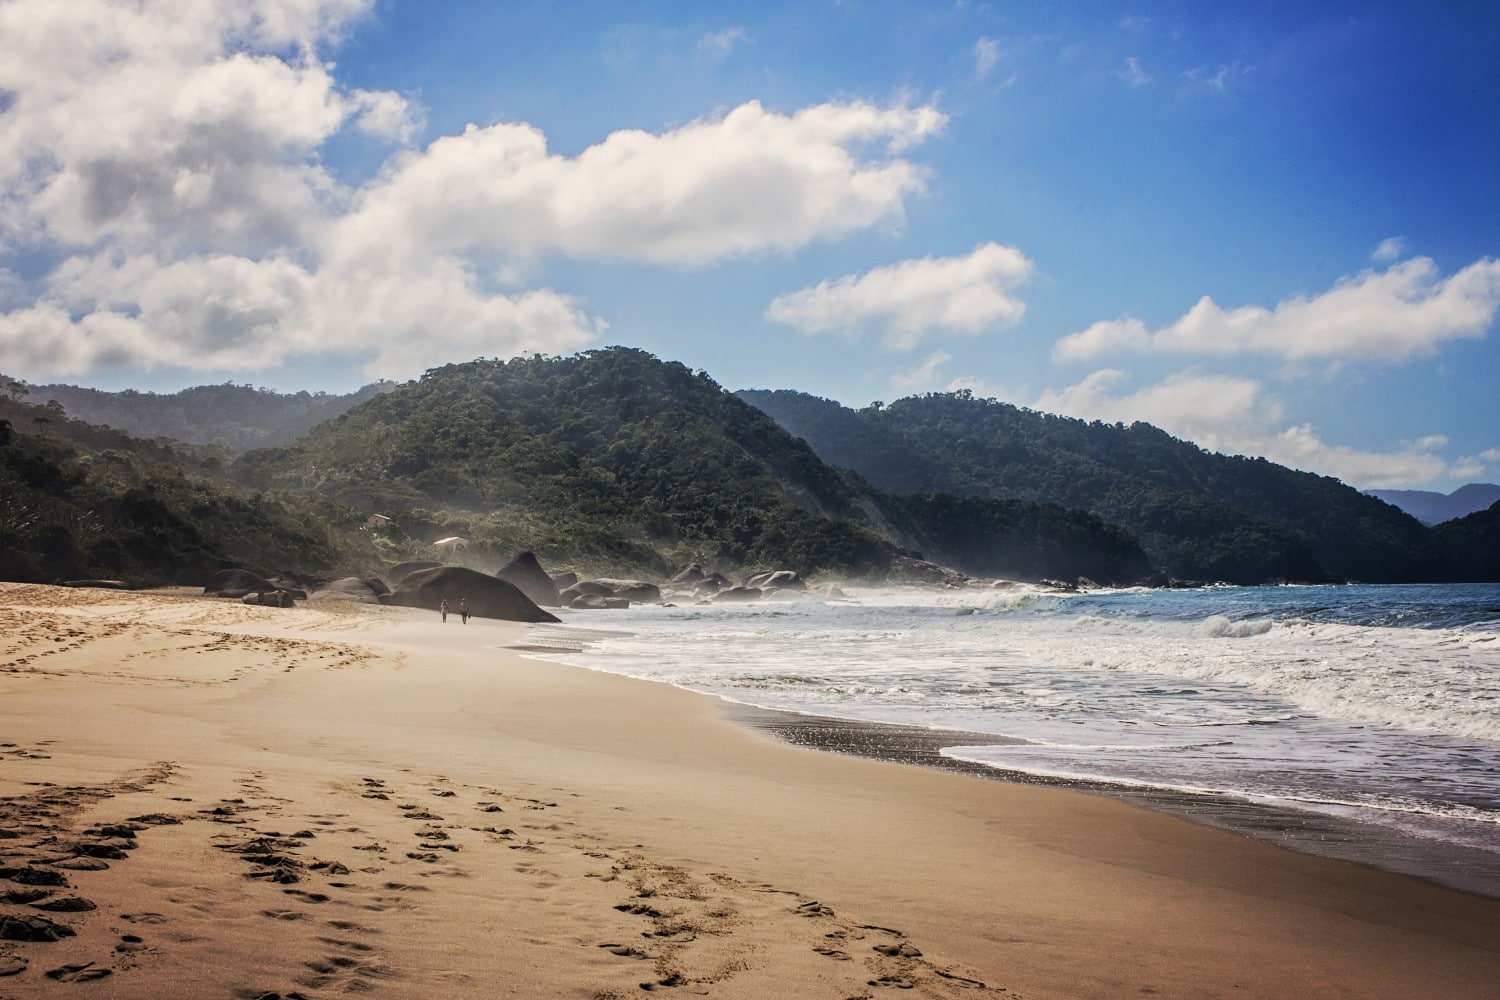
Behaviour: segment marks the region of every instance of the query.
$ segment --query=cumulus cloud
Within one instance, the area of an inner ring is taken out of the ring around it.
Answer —
[[[925,170],[894,154],[942,129],[946,117],[932,107],[878,107],[867,103],[824,104],[781,115],[751,101],[722,116],[661,133],[618,131],[572,158],[549,152],[543,132],[524,123],[469,127],[461,134],[437,139],[419,156],[410,156],[360,196],[352,213],[340,221],[334,238],[341,252],[361,252],[375,243],[401,243],[412,254],[487,251],[532,256],[554,253],[598,258],[636,258],[681,264],[702,264],[727,256],[789,249],[903,217],[905,198],[924,189]]]
[[[0,351],[15,368],[50,376],[82,376],[105,366],[173,366],[207,371],[271,366],[302,356],[334,353],[356,359],[370,375],[404,376],[455,356],[570,350],[595,340],[606,326],[574,298],[550,289],[501,290],[504,278],[530,273],[550,254],[702,265],[728,256],[785,250],[877,225],[900,225],[906,199],[923,191],[927,172],[902,154],[943,128],[946,117],[934,108],[832,102],[783,115],[753,103],[661,133],[621,130],[572,158],[551,153],[540,130],[525,124],[498,124],[439,138],[423,149],[401,148],[419,129],[422,111],[398,93],[342,87],[325,55],[370,11],[374,0],[69,0],[8,0],[0,5],[6,59],[0,62],[0,292]],[[351,131],[399,144],[382,171],[359,188],[347,186],[323,161],[327,142]],[[745,37],[734,28],[704,40],[725,52]],[[31,279],[16,277],[23,254]]]
[[[943,330],[970,335],[1017,322],[1025,313],[1025,303],[1012,294],[1012,289],[1032,277],[1034,266],[1018,249],[986,242],[966,256],[912,259],[818,284],[774,299],[765,314],[768,319],[811,333],[858,331],[862,326],[873,325],[884,329],[887,343],[898,349],[911,349],[932,331]]]
[[[1133,317],[1101,322],[1061,339],[1054,347],[1054,358],[1065,361],[1085,360],[1122,350],[1219,355],[1263,354],[1291,360],[1324,360],[1335,362],[1366,360],[1400,361],[1433,354],[1439,346],[1450,340],[1483,338],[1500,308],[1500,261],[1487,257],[1444,279],[1430,258],[1419,257],[1394,264],[1384,271],[1367,271],[1343,280],[1321,294],[1287,299],[1272,309],[1251,305],[1224,310],[1206,295],[1179,320],[1151,332]]]
[[[1283,408],[1255,379],[1181,371],[1154,385],[1128,391],[1128,374],[1115,368],[1096,371],[1077,384],[1058,390],[1048,390],[1034,403],[1036,409],[1105,422],[1147,422],[1212,451],[1263,457],[1294,468],[1333,476],[1362,488],[1401,488],[1463,474],[1468,458],[1451,462],[1435,452],[1447,444],[1443,436],[1429,436],[1388,451],[1368,451],[1327,443],[1310,424],[1287,425]]]

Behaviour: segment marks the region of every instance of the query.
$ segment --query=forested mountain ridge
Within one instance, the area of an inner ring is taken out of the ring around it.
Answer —
[[[914,550],[976,573],[1012,568],[1022,575],[1076,575],[1091,569],[1097,578],[1130,582],[1151,568],[1139,546],[1124,532],[1051,506],[1007,500],[964,509],[908,503],[822,461],[808,445],[701,373],[632,348],[613,348],[568,356],[473,361],[430,370],[422,379],[363,403],[288,447],[250,452],[236,462],[236,474],[254,488],[306,489],[340,506],[392,515],[412,535],[462,534],[472,546],[498,553],[530,549],[550,563],[665,574],[693,561],[728,568],[755,566],[851,574],[878,573]]]
[[[308,392],[285,393],[233,383],[194,387],[167,394],[127,390],[115,392],[63,384],[27,385],[0,376],[0,385],[14,384],[27,401],[39,405],[55,399],[71,417],[93,424],[117,428],[141,439],[167,438],[192,444],[221,446],[236,451],[290,443],[319,423],[340,415],[351,407],[395,386],[392,382],[375,382],[346,395]]]
[[[139,585],[201,582],[225,565],[249,564],[271,573],[291,569],[328,574],[340,567],[379,565],[369,537],[358,532],[355,517],[302,494],[249,492],[224,477],[225,451],[163,441],[143,441],[120,431],[69,418],[59,404],[36,406],[0,394],[0,580],[47,582],[72,579],[120,579]]]
[[[1295,471],[1264,460],[1212,454],[1147,424],[1103,424],[1030,411],[963,392],[917,396],[856,410],[800,392],[748,390],[737,393],[806,441],[830,464],[848,467],[884,489],[1041,500],[1088,511],[1135,534],[1159,569],[1177,577],[1247,583],[1279,579],[1311,581],[1332,578],[1377,582],[1443,579],[1450,575],[1446,557],[1424,526],[1399,510],[1328,477]]]

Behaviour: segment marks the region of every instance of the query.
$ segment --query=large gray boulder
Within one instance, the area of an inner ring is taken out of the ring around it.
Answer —
[[[418,560],[400,563],[384,571],[384,577],[393,588],[398,587],[406,577],[412,573],[440,567],[445,564],[430,560]]]
[[[279,588],[268,579],[243,569],[226,569],[218,572],[205,584],[204,595],[233,598],[242,598],[248,594],[276,592]]]
[[[782,571],[764,572],[753,575],[746,580],[744,585],[749,588],[792,590],[802,591],[806,589],[805,581],[795,571],[783,570]]]
[[[542,607],[561,607],[557,586],[546,572],[533,552],[524,550],[494,574],[498,578],[514,584],[536,604]]]
[[[713,600],[718,602],[739,603],[758,601],[762,599],[763,593],[760,589],[749,587],[732,587],[718,592],[713,596]]]
[[[607,578],[599,578],[588,582],[607,588],[613,596],[621,597],[636,603],[662,603],[660,588],[655,584],[638,580]]]
[[[515,585],[490,575],[462,567],[441,566],[408,574],[394,592],[379,598],[381,604],[420,608],[436,612],[444,600],[448,601],[450,612],[456,613],[460,602],[466,600],[471,616],[523,622],[559,622],[557,617],[539,607]]]
[[[367,604],[379,604],[378,596],[390,592],[383,582],[377,579],[363,579],[351,576],[337,579],[324,584],[310,593],[309,602],[330,601],[346,601]]]

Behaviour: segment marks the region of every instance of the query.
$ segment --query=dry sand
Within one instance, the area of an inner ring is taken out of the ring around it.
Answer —
[[[514,648],[545,641],[546,630],[364,606],[266,609],[200,599],[0,584],[0,876],[0,997],[325,997],[360,991],[388,997],[626,997],[648,992],[710,997],[1494,997],[1500,994],[1500,902],[1286,850],[1097,797],[790,748],[726,721],[712,698],[526,658]]]

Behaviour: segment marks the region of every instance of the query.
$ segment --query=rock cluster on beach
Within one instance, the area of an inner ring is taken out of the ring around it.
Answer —
[[[755,570],[737,579],[694,562],[664,582],[610,576],[581,578],[575,571],[549,572],[532,551],[522,551],[491,573],[465,566],[426,560],[400,562],[376,573],[320,581],[287,571],[271,579],[243,569],[226,569],[214,575],[204,587],[204,595],[232,598],[263,606],[291,607],[295,601],[337,601],[438,610],[445,600],[456,615],[461,601],[466,603],[471,616],[527,622],[554,622],[558,620],[547,608],[588,611],[625,609],[634,604],[736,603],[803,598],[843,599],[847,596],[837,586],[825,585],[813,591],[799,572],[789,569]],[[1013,580],[973,578],[950,567],[911,556],[897,556],[883,582],[891,586],[959,590],[1014,587],[1023,585]],[[1073,591],[1097,588],[1098,584],[1081,577],[1076,580],[1041,580],[1036,584],[1052,591]],[[1190,585],[1166,578],[1141,581],[1140,586],[1167,587]],[[76,586],[121,587],[119,581],[76,581]]]

